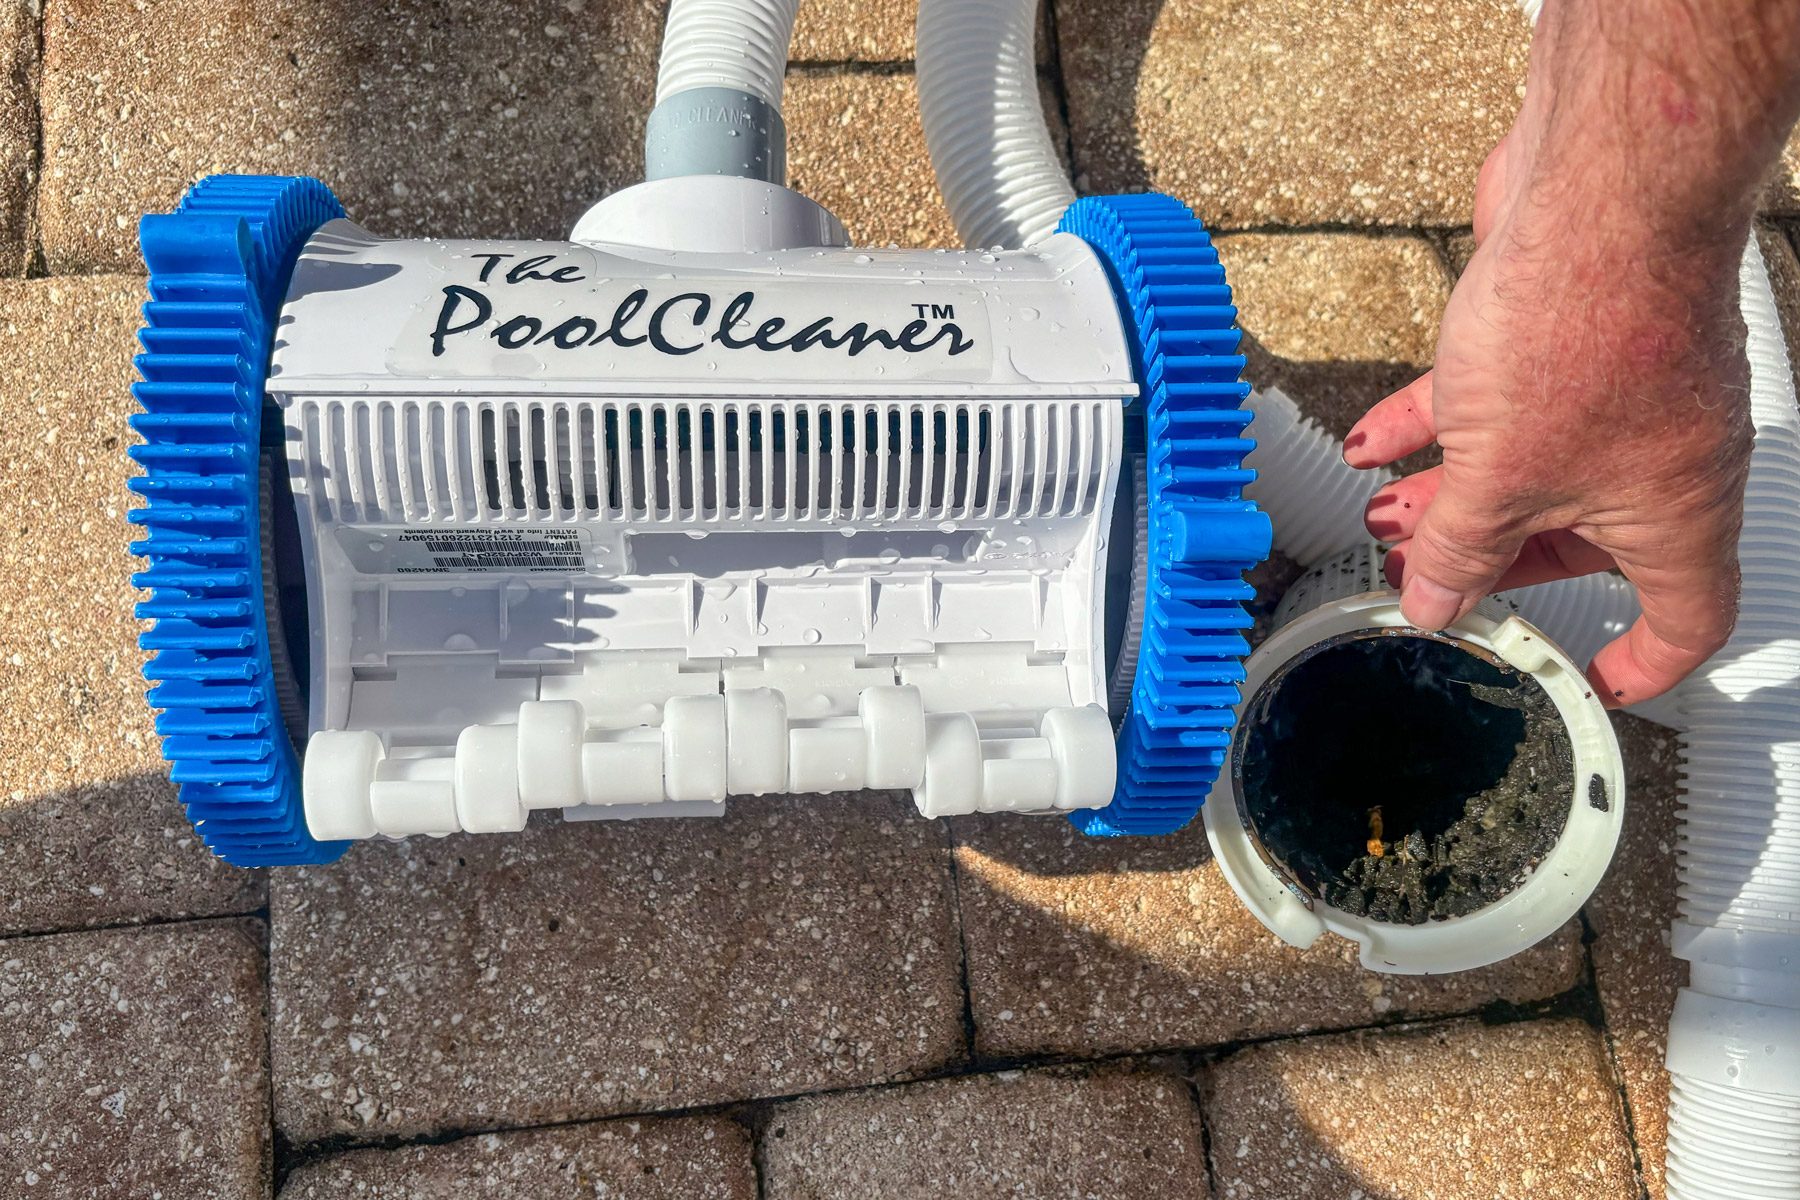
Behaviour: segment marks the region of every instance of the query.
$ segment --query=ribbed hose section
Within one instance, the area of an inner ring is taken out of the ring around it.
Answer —
[[[1685,1200],[1800,1200],[1800,1100],[1739,1090],[1672,1075],[1665,1170],[1668,1195]]]
[[[1275,549],[1307,568],[1325,558],[1372,539],[1362,518],[1369,496],[1395,476],[1388,470],[1359,470],[1343,462],[1341,443],[1302,414],[1292,399],[1274,388],[1252,394],[1246,405],[1255,415],[1247,434],[1257,442],[1243,464],[1257,471],[1257,479],[1244,488],[1244,495],[1271,517]]]
[[[1746,249],[1740,283],[1751,378],[1751,412],[1755,436],[1739,555],[1744,586],[1737,625],[1729,644],[1684,687],[1683,800],[1678,840],[1679,912],[1671,935],[1676,954],[1691,961],[1691,985],[1680,993],[1667,1042],[1672,1093],[1666,1171],[1670,1200],[1753,1197],[1763,1200],[1800,1200],[1800,1074],[1792,1066],[1800,1051],[1800,829],[1800,543],[1800,415],[1774,298],[1755,238]]]
[[[1688,924],[1780,933],[1794,938],[1796,965],[1800,967],[1800,688],[1800,475],[1800,415],[1773,295],[1754,239],[1747,250],[1742,282],[1755,439],[1740,550],[1744,589],[1737,626],[1727,648],[1704,667],[1688,690],[1685,707],[1691,726],[1684,740],[1684,829],[1680,846],[1680,919]]]
[[[918,18],[917,74],[920,103],[930,159],[957,230],[969,246],[1018,248],[1050,236],[1075,195],[1051,142],[1040,104],[1035,64],[1035,23],[1038,0],[922,0]]]
[[[755,96],[778,110],[798,0],[672,0],[666,23],[657,84],[657,103],[685,90],[718,87],[729,88]]]

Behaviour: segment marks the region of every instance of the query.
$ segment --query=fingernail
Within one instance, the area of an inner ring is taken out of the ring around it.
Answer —
[[[1401,603],[1402,613],[1411,624],[1428,631],[1440,631],[1455,621],[1461,610],[1463,599],[1461,594],[1423,577],[1416,577],[1407,581],[1403,589]]]

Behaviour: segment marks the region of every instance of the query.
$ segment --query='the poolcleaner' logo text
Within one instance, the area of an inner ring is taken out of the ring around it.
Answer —
[[[707,348],[775,353],[837,352],[853,358],[873,349],[918,355],[936,350],[953,358],[975,348],[975,342],[957,322],[954,304],[912,303],[913,317],[894,327],[832,315],[771,314],[749,288],[732,294],[692,289],[653,300],[650,288],[634,287],[610,306],[593,312],[567,312],[560,303],[552,315],[540,309],[507,311],[501,304],[509,293],[505,285],[583,284],[589,281],[580,264],[558,263],[556,255],[519,256],[505,253],[474,254],[482,264],[476,282],[496,285],[495,294],[460,284],[447,284],[430,338],[432,357],[441,357],[455,340],[484,338],[508,350],[575,351],[597,346],[644,347],[662,355],[685,356]],[[519,288],[516,294],[527,300],[545,296],[543,288]]]

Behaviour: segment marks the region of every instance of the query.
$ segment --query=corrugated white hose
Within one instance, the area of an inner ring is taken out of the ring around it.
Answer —
[[[1690,962],[1690,985],[1679,994],[1670,1028],[1667,1058],[1671,1084],[1666,1183],[1671,1200],[1800,1199],[1800,642],[1800,410],[1768,274],[1754,237],[1745,253],[1741,276],[1755,437],[1739,555],[1744,576],[1740,616],[1731,640],[1683,690],[1683,810],[1678,846],[1679,912],[1672,929],[1672,951]]]
[[[707,88],[729,88],[755,97],[779,110],[798,0],[672,0],[666,21],[655,96],[659,103],[682,91]]]
[[[1682,738],[1685,802],[1678,850],[1681,914],[1673,929],[1672,949],[1692,964],[1692,983],[1681,995],[1670,1031],[1671,1106],[1667,1185],[1672,1200],[1800,1199],[1800,411],[1765,265],[1754,239],[1746,249],[1741,281],[1756,435],[1739,553],[1745,582],[1739,622],[1729,645],[1679,690],[1679,702],[1654,701],[1630,710],[1687,731]],[[1251,397],[1258,448],[1248,459],[1260,476],[1245,492],[1270,514],[1277,548],[1306,565],[1366,538],[1361,516],[1367,500],[1393,473],[1355,470],[1342,462],[1338,441],[1302,416],[1289,398],[1273,390]],[[1585,661],[1638,618],[1639,608],[1632,585],[1614,575],[1597,575],[1525,588],[1502,594],[1578,661]]]
[[[1396,477],[1388,470],[1359,470],[1344,463],[1340,442],[1302,413],[1295,402],[1277,388],[1253,392],[1246,406],[1255,414],[1249,429],[1256,446],[1245,459],[1245,466],[1256,470],[1257,477],[1243,492],[1270,516],[1276,550],[1306,568],[1370,539],[1363,517],[1366,504],[1375,491]]]
[[[1670,1030],[1671,1108],[1666,1172],[1671,1200],[1800,1200],[1800,410],[1765,264],[1752,239],[1741,270],[1742,311],[1749,335],[1752,417],[1756,432],[1739,554],[1745,583],[1738,625],[1728,646],[1670,699],[1634,706],[1631,711],[1682,729],[1685,803],[1678,852],[1681,910],[1672,935],[1673,952],[1691,962],[1692,983],[1681,994]],[[1337,440],[1303,417],[1290,399],[1274,389],[1251,397],[1258,448],[1247,460],[1260,476],[1245,492],[1270,514],[1277,548],[1306,565],[1367,538],[1361,518],[1368,496],[1394,476],[1345,465]],[[1502,595],[1581,662],[1636,621],[1640,609],[1632,585],[1614,575],[1596,575],[1515,590]]]
[[[1727,646],[1680,689],[1684,799],[1677,851],[1679,910],[1671,931],[1671,951],[1690,962],[1690,985],[1679,993],[1669,1032],[1670,1105],[1665,1180],[1670,1200],[1800,1200],[1800,686],[1800,409],[1766,265],[1752,234],[1740,270],[1741,313],[1747,329],[1754,442],[1739,553],[1743,584],[1738,623]],[[1527,15],[1535,22],[1542,0],[1521,0]]]
[[[929,156],[957,230],[969,246],[1018,248],[1048,237],[1075,196],[1050,139],[1039,98],[1034,54],[1037,0],[921,0],[917,28],[917,82]]]

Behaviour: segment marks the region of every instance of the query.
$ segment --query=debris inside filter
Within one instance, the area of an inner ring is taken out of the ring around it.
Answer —
[[[1557,842],[1574,801],[1573,758],[1568,732],[1549,696],[1535,680],[1440,639],[1386,634],[1328,644],[1268,682],[1250,707],[1239,764],[1241,795],[1250,824],[1269,856],[1305,891],[1346,912],[1400,925],[1461,916],[1499,900],[1519,886]]]

